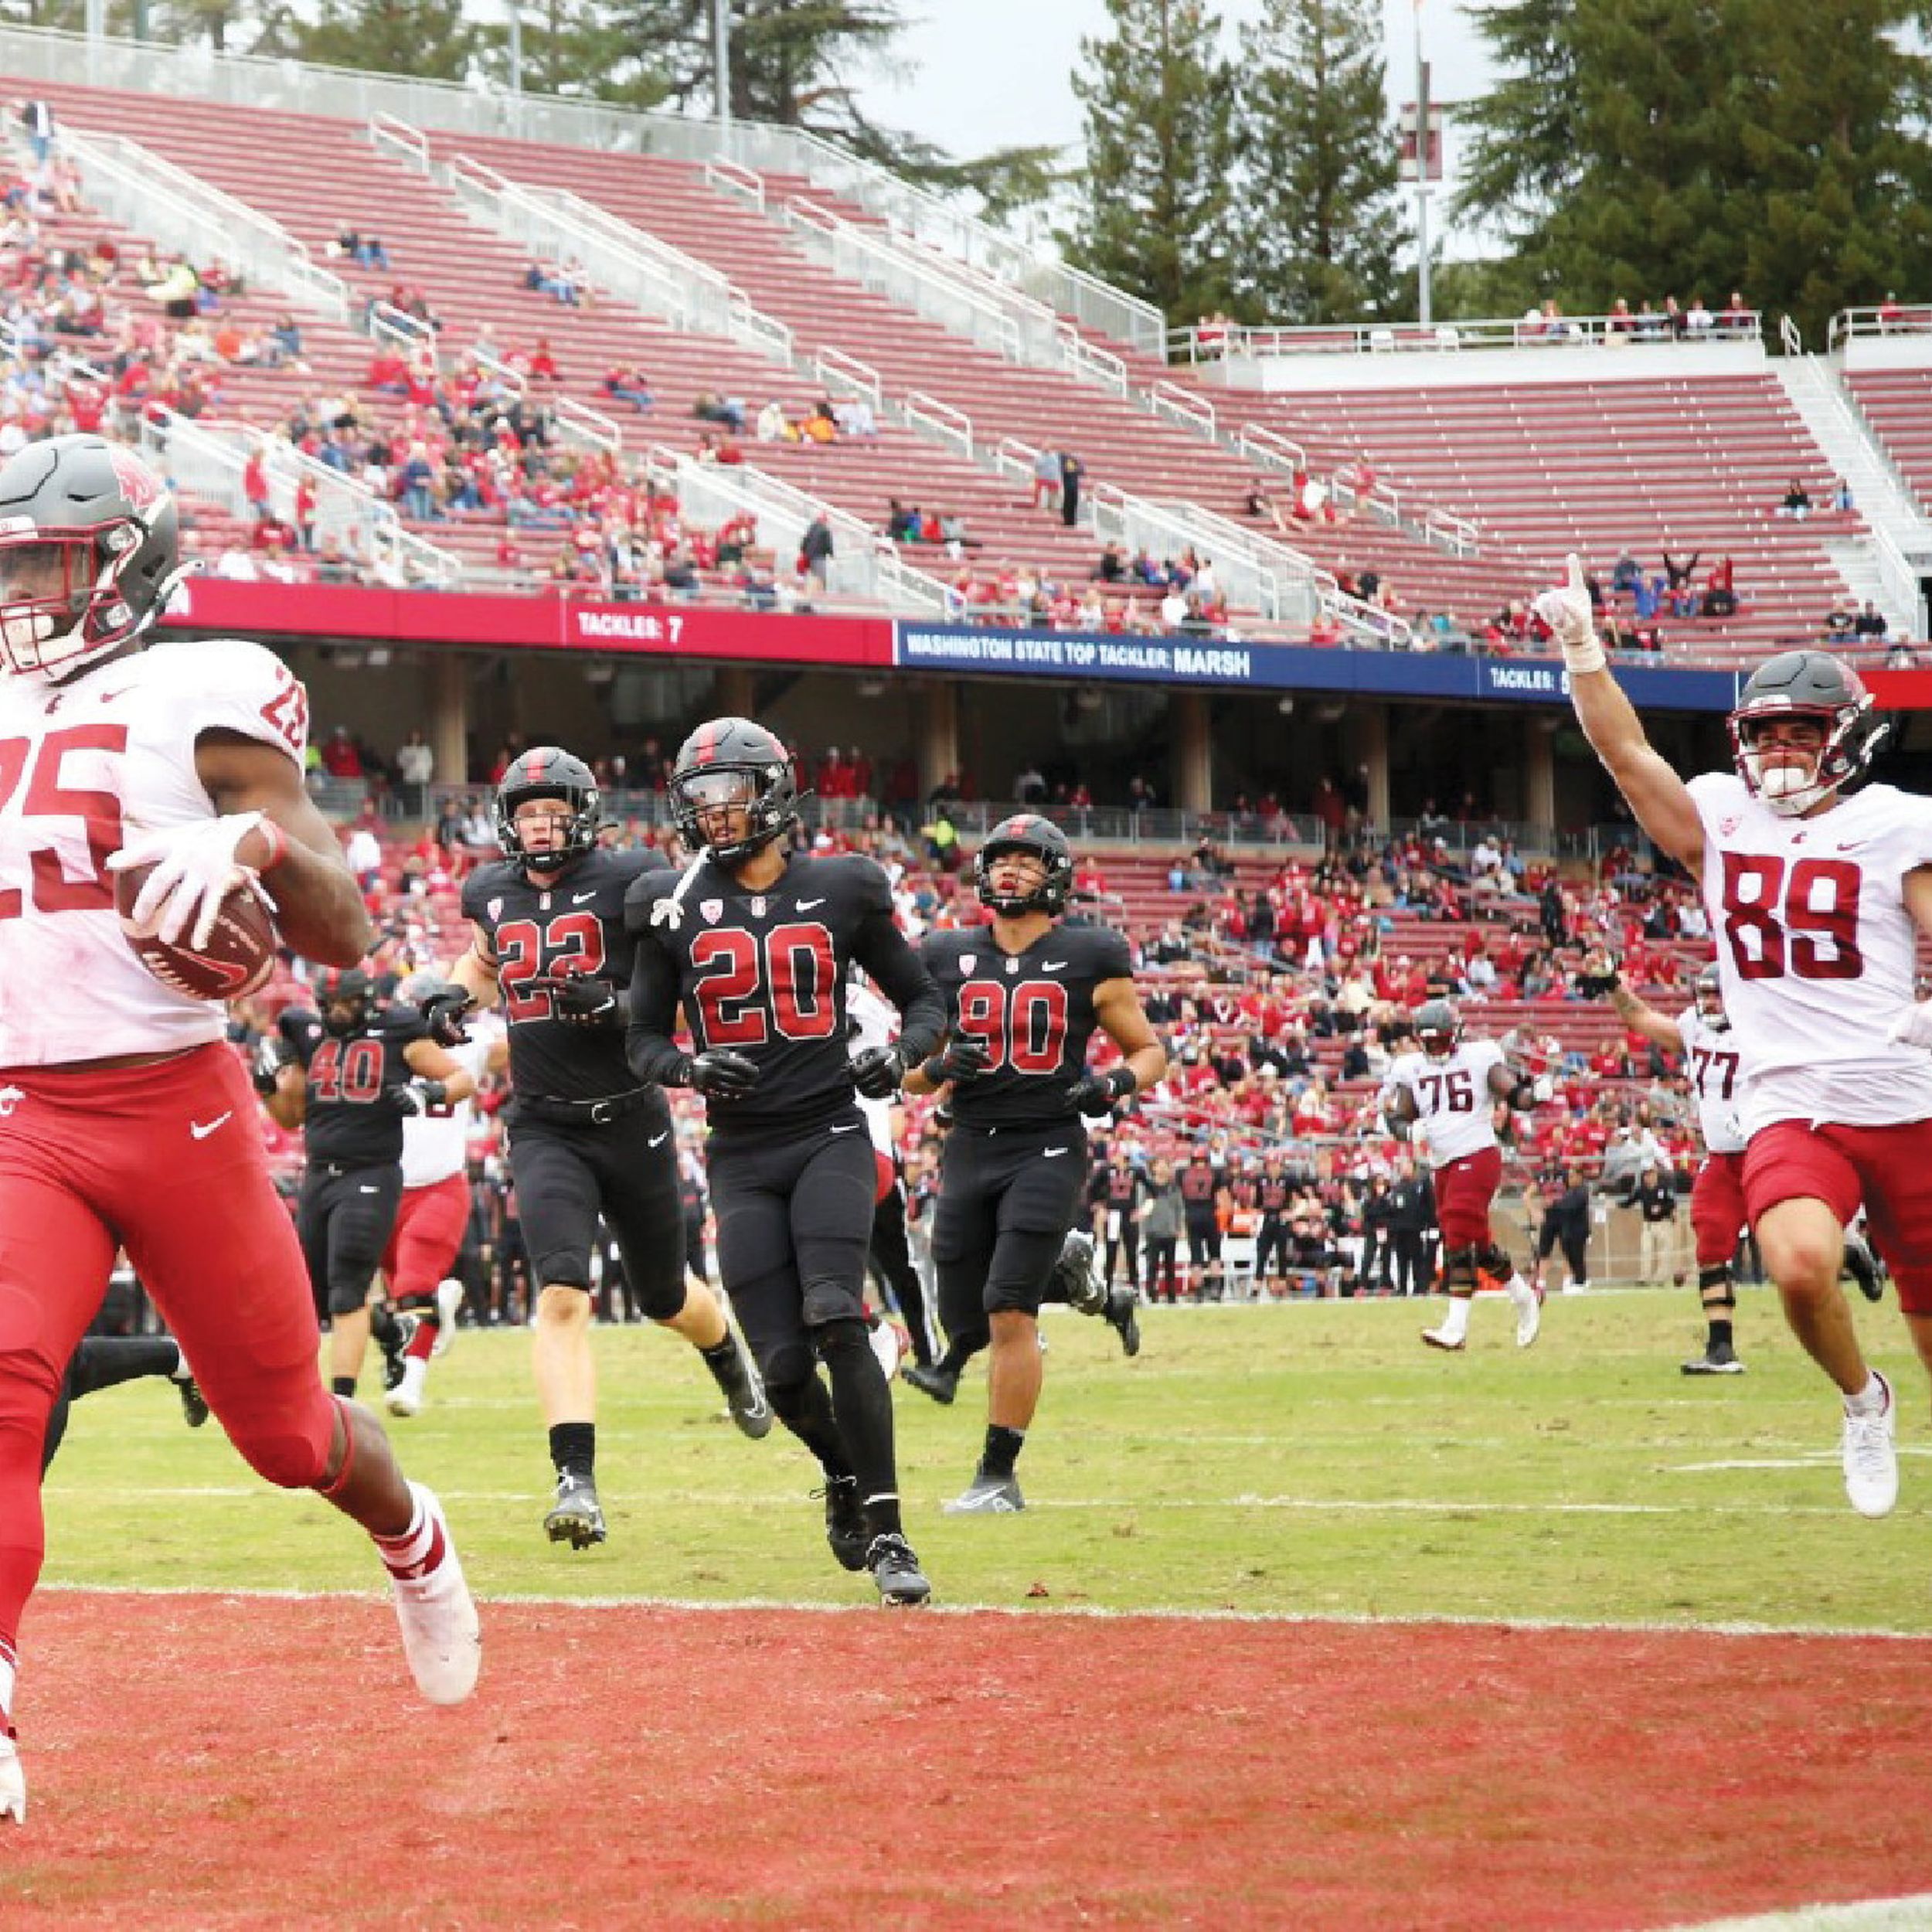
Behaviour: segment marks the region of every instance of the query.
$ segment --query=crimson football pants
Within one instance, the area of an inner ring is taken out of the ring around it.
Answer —
[[[315,1486],[325,1471],[336,1411],[317,1373],[318,1331],[301,1250],[267,1172],[250,1085],[233,1051],[219,1042],[155,1064],[104,1070],[18,1068],[0,1073],[0,1647],[11,1647],[45,1554],[39,1479],[45,1430],[69,1360],[100,1304],[119,1242],[175,1335],[212,1408],[245,1458],[267,1481],[287,1488]]]

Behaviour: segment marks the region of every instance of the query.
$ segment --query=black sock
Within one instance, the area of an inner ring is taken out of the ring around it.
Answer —
[[[370,1311],[370,1332],[378,1345],[387,1350],[394,1345],[399,1337],[399,1325],[396,1314],[390,1304],[378,1303]]]
[[[345,1399],[353,1400],[356,1393],[357,1381],[354,1376],[338,1376],[332,1378],[331,1388],[332,1394]]]
[[[1014,1475],[1017,1458],[1024,1444],[1025,1432],[997,1425],[988,1425],[980,1464],[981,1474],[993,1478],[1009,1478]]]
[[[969,1338],[954,1338],[949,1344],[944,1353],[936,1365],[938,1372],[957,1379],[979,1349],[980,1343]]]
[[[852,1318],[828,1324],[814,1339],[831,1379],[832,1407],[845,1456],[857,1480],[869,1526],[873,1534],[896,1533],[900,1527],[891,1393],[876,1357],[872,1354],[862,1321]]]
[[[1729,1348],[1733,1345],[1733,1324],[1729,1318],[1713,1318],[1709,1322],[1709,1345],[1711,1349]]]
[[[830,1394],[815,1372],[803,1383],[768,1387],[767,1396],[774,1412],[818,1460],[828,1479],[840,1479],[852,1474],[839,1434]]]
[[[728,1332],[719,1344],[699,1350],[702,1358],[720,1385],[728,1388],[735,1384],[738,1378],[739,1352],[735,1338]]]
[[[66,1372],[66,1393],[75,1398],[138,1378],[172,1375],[180,1360],[179,1348],[170,1336],[149,1337],[87,1337],[80,1343]]]
[[[587,1478],[594,1473],[595,1449],[595,1423],[590,1422],[553,1424],[548,1431],[552,1463],[560,1473],[569,1472]]]

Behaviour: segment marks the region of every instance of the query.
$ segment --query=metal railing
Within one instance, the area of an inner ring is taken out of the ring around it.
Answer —
[[[1847,341],[1853,338],[1923,335],[1932,334],[1932,304],[1889,303],[1878,306],[1849,308],[1838,312],[1831,318],[1828,334],[1828,352],[1841,352]]]
[[[250,454],[260,451],[267,468],[271,509],[292,524],[297,483],[305,474],[315,486],[317,536],[338,538],[346,553],[366,562],[379,580],[396,587],[456,587],[462,574],[457,559],[405,529],[393,506],[366,485],[303,454],[286,440],[245,424],[191,421],[164,406],[150,403],[139,417],[138,444],[173,488],[218,505],[239,519],[252,515],[243,482]]]
[[[1063,325],[1059,332],[1060,366],[1077,376],[1124,398],[1129,394],[1131,385],[1126,364],[1120,356],[1088,342],[1071,325]]]
[[[1056,318],[1043,304],[1029,304],[1029,325],[1024,326],[1011,308],[938,268],[927,253],[916,250],[888,232],[860,227],[816,203],[797,197],[787,199],[781,213],[787,227],[806,253],[849,280],[855,281],[1014,362],[1056,367],[1059,360]]]
[[[54,134],[56,148],[77,168],[87,200],[109,218],[204,267],[218,260],[304,306],[340,321],[348,319],[352,298],[343,279],[314,264],[305,246],[274,221],[122,135],[87,132],[63,127]]]
[[[1675,346],[1693,349],[1713,343],[1762,343],[1764,316],[1757,311],[1723,311],[1693,327],[1662,315],[1622,315],[1462,319],[1426,326],[1415,322],[1263,326],[1227,324],[1170,330],[1166,341],[1169,361],[1199,365],[1290,355],[1428,353],[1475,349],[1545,350],[1559,347]]]
[[[832,535],[835,549],[825,566],[825,589],[832,596],[862,600],[930,617],[945,615],[951,603],[946,586],[903,563],[884,536],[859,519],[749,464],[700,464],[689,454],[661,444],[651,446],[646,460],[651,477],[673,490],[688,522],[714,529],[743,514],[753,517],[760,546],[771,550],[782,566],[800,552],[805,531],[816,520],[822,520]]]
[[[904,397],[901,412],[907,427],[947,444],[969,461],[973,460],[976,447],[971,417],[951,405],[917,391],[911,391]]]
[[[825,139],[799,129],[671,114],[297,62],[44,29],[0,28],[0,68],[22,80],[40,80],[206,98],[249,107],[367,121],[386,114],[411,126],[545,141],[597,149],[735,162],[746,170],[799,173],[1085,323],[1148,353],[1159,355],[1166,335],[1165,317],[1153,305],[1049,255]]]

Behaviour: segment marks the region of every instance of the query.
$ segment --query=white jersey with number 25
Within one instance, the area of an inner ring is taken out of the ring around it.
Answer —
[[[1889,1031],[1915,998],[1916,927],[1902,900],[1905,876],[1932,862],[1932,801],[1875,784],[1812,818],[1781,818],[1756,799],[1734,774],[1711,773],[1689,784],[1705,831],[1703,895],[1716,946],[1726,1012],[1744,1054],[1743,1124],[1747,1134],[1784,1119],[1872,1126],[1932,1118],[1932,1053],[1890,1043]]]
[[[269,651],[240,640],[161,645],[88,668],[60,685],[0,678],[0,1066],[57,1065],[130,1054],[175,1052],[223,1037],[225,1009],[169,989],[142,966],[122,936],[105,860],[135,835],[211,819],[216,812],[196,773],[197,739],[213,730],[272,745],[301,769],[308,711],[304,688]]]

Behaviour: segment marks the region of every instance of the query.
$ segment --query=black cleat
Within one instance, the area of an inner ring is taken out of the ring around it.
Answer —
[[[1110,1288],[1104,1318],[1119,1335],[1124,1354],[1130,1358],[1137,1355],[1141,1348],[1141,1335],[1138,1317],[1138,1296],[1133,1287],[1123,1285]]]
[[[1854,1235],[1845,1237],[1843,1255],[1843,1270],[1851,1275],[1866,1300],[1876,1303],[1881,1300],[1883,1291],[1882,1278],[1872,1250],[1862,1237]]]
[[[1093,1236],[1080,1230],[1068,1233],[1052,1273],[1049,1295],[1055,1288],[1075,1311],[1090,1315],[1105,1315],[1107,1311],[1107,1287],[1101,1276]]]
[[[958,1374],[937,1365],[927,1367],[912,1364],[902,1366],[900,1373],[903,1379],[941,1405],[951,1405],[955,1399],[959,1382]]]
[[[1713,1343],[1708,1346],[1704,1355],[1687,1360],[1681,1365],[1685,1375],[1737,1375],[1744,1372],[1745,1366],[1729,1343]]]
[[[413,1314],[397,1314],[386,1309],[379,1311],[371,1322],[371,1333],[380,1348],[383,1358],[383,1381],[385,1392],[393,1391],[401,1385],[405,1372],[407,1349],[418,1328],[418,1318]]]
[[[607,1529],[592,1478],[566,1471],[560,1475],[555,1502],[545,1519],[545,1529],[552,1543],[567,1543],[574,1549],[580,1549],[606,1541]]]
[[[209,1406],[194,1379],[191,1376],[176,1378],[176,1386],[186,1426],[193,1429],[201,1428],[207,1423],[210,1414]]]
[[[825,1498],[826,1539],[836,1560],[845,1571],[857,1573],[866,1569],[871,1539],[866,1526],[855,1476],[829,1478],[823,1491],[813,1492]]]
[[[743,1434],[756,1441],[770,1434],[774,1419],[759,1370],[742,1337],[734,1328],[729,1332],[734,1350],[731,1359],[722,1365],[707,1362],[727,1402],[732,1420]]]
[[[919,1568],[917,1557],[903,1535],[889,1532],[872,1539],[865,1560],[878,1588],[883,1604],[887,1607],[914,1607],[927,1604],[931,1594],[930,1584]]]

